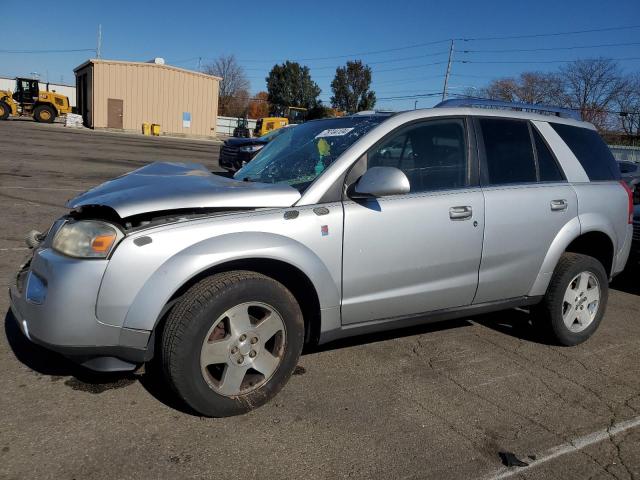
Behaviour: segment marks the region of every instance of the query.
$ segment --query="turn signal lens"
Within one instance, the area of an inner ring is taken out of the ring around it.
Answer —
[[[99,253],[108,253],[111,247],[115,241],[116,237],[115,233],[108,235],[100,235],[94,238],[91,244],[91,248],[94,252]]]

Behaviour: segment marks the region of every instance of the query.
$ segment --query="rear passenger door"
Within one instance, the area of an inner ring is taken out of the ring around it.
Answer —
[[[529,121],[491,117],[487,118],[476,118],[474,122],[479,146],[481,182],[485,200],[485,227],[482,258],[479,274],[479,282],[474,304],[513,298],[527,295],[535,281],[549,247],[560,230],[577,215],[577,199],[573,188],[568,184],[558,163],[543,137]]]

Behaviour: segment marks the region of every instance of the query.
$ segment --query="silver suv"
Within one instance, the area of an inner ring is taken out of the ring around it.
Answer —
[[[570,118],[572,112],[521,105],[486,103],[475,109],[468,102],[448,101],[435,108],[394,114],[365,114],[309,122],[284,132],[231,179],[214,175],[196,164],[154,163],[90,190],[67,203],[72,212],[53,223],[47,234],[32,236],[33,256],[20,270],[10,291],[12,310],[23,333],[34,342],[71,357],[90,369],[105,371],[128,370],[155,359],[174,390],[194,410],[209,417],[240,414],[267,402],[282,388],[294,370],[304,345],[375,331],[515,307],[531,306],[537,321],[559,345],[576,345],[591,336],[600,324],[606,307],[609,280],[624,268],[632,241],[632,203],[613,157],[592,125]]]

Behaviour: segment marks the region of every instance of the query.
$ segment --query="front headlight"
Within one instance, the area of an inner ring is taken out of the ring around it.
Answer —
[[[104,222],[92,220],[83,220],[79,221],[71,221],[66,223],[59,229],[54,238],[52,245],[53,249],[63,254],[74,257],[83,258],[106,258],[109,254],[119,239],[122,238],[122,233],[114,226]]]
[[[255,152],[263,148],[263,145],[250,145],[252,146],[248,146],[240,147],[239,151],[250,153]]]

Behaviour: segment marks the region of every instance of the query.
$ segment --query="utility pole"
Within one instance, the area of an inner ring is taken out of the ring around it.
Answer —
[[[102,40],[102,28],[101,24],[98,25],[97,42],[96,56],[99,60],[101,58]]]
[[[446,100],[447,94],[448,83],[450,75],[453,55],[454,49],[454,41],[452,38],[450,45],[449,55],[446,73],[444,83],[442,96],[442,100]]]
[[[201,63],[202,57],[198,57],[198,62],[197,71],[201,72]]]
[[[418,108],[417,107],[418,100],[415,100],[414,103],[414,110]]]

